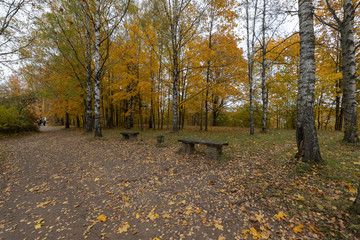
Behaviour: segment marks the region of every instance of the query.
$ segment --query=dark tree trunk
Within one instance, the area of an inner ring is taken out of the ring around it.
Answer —
[[[66,129],[70,128],[70,121],[69,114],[66,110],[65,115],[65,127]]]

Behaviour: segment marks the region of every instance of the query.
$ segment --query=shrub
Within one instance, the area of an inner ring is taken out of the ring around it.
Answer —
[[[21,132],[38,131],[37,127],[34,123],[34,119],[32,115],[27,111],[22,110],[21,114],[18,109],[12,108],[6,108],[5,106],[1,105],[0,106],[0,133],[17,133]]]

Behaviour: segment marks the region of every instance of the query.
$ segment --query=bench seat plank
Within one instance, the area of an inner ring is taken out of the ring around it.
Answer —
[[[138,132],[120,132],[121,135],[122,133],[123,139],[134,139],[138,137],[136,136],[140,133]]]
[[[184,138],[182,139],[178,139],[178,141],[182,143],[184,153],[190,154],[194,153],[195,149],[195,144],[199,144],[206,145],[208,148],[207,152],[207,156],[212,159],[217,159],[222,153],[222,147],[228,145],[228,143],[219,142],[196,139],[192,139]]]

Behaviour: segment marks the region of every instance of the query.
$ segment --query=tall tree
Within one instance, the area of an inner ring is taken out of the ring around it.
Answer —
[[[11,63],[17,63],[20,59],[15,55],[21,50],[27,47],[33,42],[33,38],[26,37],[29,36],[27,30],[31,29],[31,24],[30,19],[34,9],[30,9],[33,11],[26,11],[26,7],[33,8],[37,5],[34,2],[33,6],[28,4],[32,1],[26,0],[1,0],[0,3],[0,65],[12,68],[11,67]]]
[[[189,0],[173,0],[169,1],[165,0],[160,0],[159,3],[155,1],[155,10],[158,17],[162,20],[166,27],[162,26],[160,30],[164,36],[167,36],[170,46],[167,46],[171,60],[172,88],[172,104],[173,116],[172,129],[174,132],[178,131],[178,107],[179,87],[180,75],[183,70],[181,64],[185,46],[191,41],[197,32],[200,20],[206,7],[200,9],[195,3],[195,1]]]
[[[256,34],[256,22],[258,10],[258,0],[256,0],[252,3],[254,4],[252,13],[251,15],[250,8],[250,4],[249,0],[246,0],[245,6],[246,34],[247,57],[248,65],[248,70],[249,90],[249,94],[250,116],[250,134],[252,135],[254,134],[254,130],[255,124],[254,125],[253,106],[253,84],[254,78],[253,80],[254,64],[254,59],[256,52],[255,46]]]
[[[111,43],[110,39],[121,22],[127,11],[131,0],[125,0],[124,2],[116,3],[112,0],[94,0],[94,5],[90,2],[87,7],[89,16],[94,27],[94,70],[94,119],[95,137],[102,137],[101,128],[101,106],[100,108],[101,100],[101,81],[104,74],[104,67],[109,57],[109,50]],[[121,11],[117,11],[119,7]]]
[[[315,62],[315,43],[314,28],[313,13],[314,9],[312,0],[298,0],[298,9],[300,33],[300,75],[298,85],[297,115],[296,128],[296,136],[298,151],[297,158],[305,162],[321,162],[322,160],[319,147],[317,133],[314,116],[314,103],[315,81],[315,71],[316,67]]]
[[[343,19],[340,18],[335,8],[331,4],[330,0],[325,0],[327,8],[335,21],[335,23],[329,22],[318,16],[317,19],[324,24],[339,32],[340,32],[340,40],[342,60],[343,84],[343,99],[344,121],[344,141],[351,143],[354,143],[359,141],[357,130],[357,112],[356,89],[356,62],[354,36],[354,25],[355,9],[359,6],[359,2],[354,8],[353,0],[343,0]]]

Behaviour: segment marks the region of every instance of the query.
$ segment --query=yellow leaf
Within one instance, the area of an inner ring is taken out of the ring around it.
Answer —
[[[254,228],[250,228],[250,233],[253,237],[253,239],[261,239],[261,233],[260,232],[256,232],[258,231]]]
[[[284,219],[288,216],[282,211],[278,212],[280,213],[274,215],[274,216],[278,221],[282,220],[286,220]]]
[[[121,224],[118,230],[118,233],[122,233],[127,231],[130,227],[130,224],[128,222],[124,222],[126,223]]]
[[[301,201],[305,201],[305,199],[302,195],[298,194],[296,196],[296,200]]]
[[[41,224],[37,224],[36,226],[35,224],[35,229],[39,229],[43,226]]]
[[[171,201],[169,201],[168,205],[170,205],[170,206],[175,204],[175,202]]]
[[[44,220],[44,218],[41,218],[35,221],[34,222],[38,224],[41,224]]]
[[[106,222],[107,220],[107,216],[101,215],[98,217],[97,216],[97,220],[102,222]]]
[[[43,207],[51,203],[50,199],[49,201],[43,202],[37,205],[36,207]]]
[[[298,233],[303,231],[303,227],[305,227],[301,224],[299,224],[299,225],[293,228],[294,233]]]
[[[140,218],[140,214],[138,213],[136,213],[136,219]]]
[[[218,237],[218,240],[226,240],[226,237],[225,237],[221,235]]]
[[[99,178],[95,178],[94,181],[96,182],[100,180]]]
[[[317,227],[316,229],[316,227],[309,224],[308,225],[309,229],[313,232],[318,234],[322,234],[318,229]]]
[[[350,187],[349,190],[350,193],[357,193],[357,189],[352,187]]]
[[[155,206],[151,212],[149,212],[148,216],[150,220],[154,220],[158,218],[159,215],[155,213],[154,214],[155,208]]]
[[[216,228],[220,230],[223,230],[223,226],[220,224],[216,223],[214,224],[215,228]]]
[[[152,239],[154,240],[160,240],[160,239],[156,237],[154,238]]]
[[[161,216],[164,218],[171,219],[172,217],[170,214],[166,213],[165,213]]]
[[[264,215],[260,214],[255,214],[256,218],[256,220],[260,222],[264,222],[264,218],[263,220]]]

